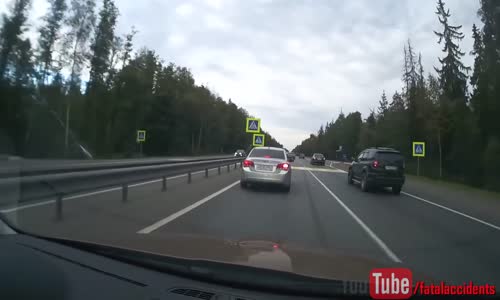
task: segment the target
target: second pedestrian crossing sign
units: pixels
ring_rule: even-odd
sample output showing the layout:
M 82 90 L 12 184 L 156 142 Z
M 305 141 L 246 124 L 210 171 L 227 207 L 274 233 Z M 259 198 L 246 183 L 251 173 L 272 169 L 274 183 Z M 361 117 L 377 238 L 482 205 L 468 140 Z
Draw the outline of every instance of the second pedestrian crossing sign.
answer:
M 260 133 L 260 119 L 256 118 L 247 118 L 246 121 L 246 132 L 249 133 Z
M 425 142 L 414 142 L 412 143 L 413 155 L 415 157 L 425 157 Z
M 265 135 L 263 134 L 254 134 L 253 137 L 253 146 L 264 146 L 265 139 Z

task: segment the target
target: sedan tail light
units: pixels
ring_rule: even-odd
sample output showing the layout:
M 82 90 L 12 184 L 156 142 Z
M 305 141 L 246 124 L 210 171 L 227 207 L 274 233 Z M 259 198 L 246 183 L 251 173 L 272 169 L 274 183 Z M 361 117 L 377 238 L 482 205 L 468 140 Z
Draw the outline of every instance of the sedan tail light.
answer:
M 254 166 L 254 162 L 250 160 L 244 160 L 243 163 L 243 167 L 247 167 Z
M 288 171 L 290 167 L 291 166 L 287 163 L 281 163 L 277 165 L 277 169 L 282 169 L 280 170 Z
M 379 163 L 376 159 L 375 161 L 373 161 L 372 165 L 375 169 L 376 168 L 379 166 Z

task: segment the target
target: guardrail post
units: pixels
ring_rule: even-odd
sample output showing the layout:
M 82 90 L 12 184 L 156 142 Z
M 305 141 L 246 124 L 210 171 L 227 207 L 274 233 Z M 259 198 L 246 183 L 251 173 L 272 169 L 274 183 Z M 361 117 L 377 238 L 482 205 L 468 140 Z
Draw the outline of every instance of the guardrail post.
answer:
M 243 164 L 243 162 L 240 162 L 240 170 L 242 168 Z
M 218 175 L 221 175 L 221 168 L 222 167 L 218 166 Z
M 56 200 L 56 220 L 62 220 L 62 204 L 63 196 L 62 194 L 58 194 Z
M 235 170 L 237 167 L 237 162 L 235 162 L 234 167 Z
M 129 185 L 125 184 L 123 185 L 122 186 L 122 202 L 126 202 L 128 199 L 128 186 Z
M 205 168 L 205 177 L 208 178 L 208 168 Z
M 191 183 L 191 172 L 188 172 L 188 183 Z
M 166 176 L 163 176 L 162 179 L 162 190 L 163 192 L 167 190 L 167 180 Z
M 227 168 L 227 172 L 230 172 L 230 165 L 228 163 Z

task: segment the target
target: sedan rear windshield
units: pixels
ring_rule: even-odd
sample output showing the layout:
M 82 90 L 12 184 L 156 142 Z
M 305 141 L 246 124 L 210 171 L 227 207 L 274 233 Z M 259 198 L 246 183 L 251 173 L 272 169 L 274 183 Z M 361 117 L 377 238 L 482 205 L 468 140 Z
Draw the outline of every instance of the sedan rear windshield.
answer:
M 404 159 L 404 158 L 401 154 L 393 152 L 377 152 L 376 155 L 376 159 L 387 162 L 392 163 L 403 163 Z
M 285 159 L 285 156 L 284 151 L 279 150 L 267 149 L 254 149 L 251 153 L 249 157 L 255 157 L 268 158 Z

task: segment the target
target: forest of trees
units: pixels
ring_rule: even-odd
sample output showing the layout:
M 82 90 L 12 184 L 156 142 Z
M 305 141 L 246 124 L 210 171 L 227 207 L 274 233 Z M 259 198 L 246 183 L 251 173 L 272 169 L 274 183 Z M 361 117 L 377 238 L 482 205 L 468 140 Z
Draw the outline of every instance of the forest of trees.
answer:
M 189 69 L 170 63 L 164 62 L 154 50 L 145 48 L 134 51 L 133 41 L 137 31 L 132 27 L 129 33 L 120 34 L 115 31 L 119 12 L 113 0 L 103 0 L 98 6 L 95 0 L 48 0 L 49 7 L 39 28 L 30 28 L 27 21 L 31 8 L 31 0 L 11 0 L 9 13 L 3 15 L 0 26 L 0 153 L 25 157 L 46 158 L 81 157 L 81 144 L 96 157 L 129 157 L 137 154 L 136 129 L 147 129 L 147 140 L 143 147 L 144 155 L 188 155 L 230 153 L 240 148 L 247 149 L 251 146 L 251 135 L 245 132 L 245 119 L 249 114 L 230 100 L 226 101 L 203 85 L 197 85 Z M 265 132 L 266 146 L 282 146 L 273 138 Z M 28 39 L 28 32 L 36 33 L 37 41 Z M 88 80 L 83 76 L 89 72 Z
M 322 152 L 329 158 L 335 158 L 340 145 L 350 159 L 365 148 L 373 146 L 393 147 L 404 153 L 407 158 L 407 172 L 415 172 L 416 159 L 411 156 L 411 141 L 426 141 L 426 157 L 420 160 L 420 173 L 425 176 L 450 180 L 491 189 L 500 190 L 500 121 L 495 118 L 500 118 L 500 1 L 492 0 L 481 0 L 478 14 L 483 24 L 467 29 L 451 24 L 449 11 L 442 0 L 438 0 L 435 13 L 441 25 L 440 29 L 431 34 L 435 35 L 436 41 L 443 49 L 434 73 L 425 74 L 421 62 L 422 58 L 409 40 L 403 48 L 403 58 L 402 90 L 394 92 L 390 100 L 383 90 L 376 111 L 372 110 L 368 117 L 363 120 L 359 111 L 345 115 L 341 113 L 335 121 L 329 122 L 295 148 L 294 152 L 302 152 L 309 155 L 314 152 Z M 474 56 L 474 66 L 465 66 L 462 62 L 463 55 L 468 55 L 460 50 L 460 42 L 464 37 L 465 32 L 471 34 L 474 40 L 473 51 L 469 54 Z

